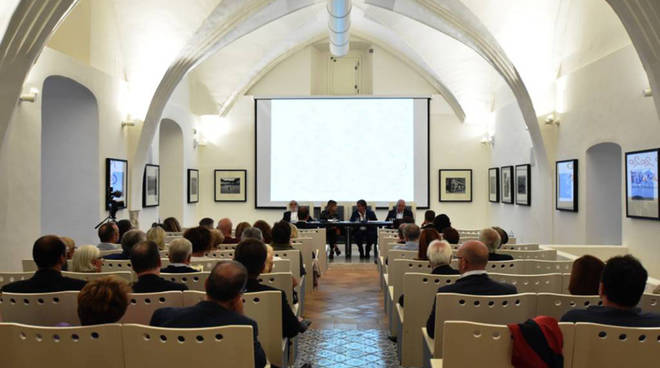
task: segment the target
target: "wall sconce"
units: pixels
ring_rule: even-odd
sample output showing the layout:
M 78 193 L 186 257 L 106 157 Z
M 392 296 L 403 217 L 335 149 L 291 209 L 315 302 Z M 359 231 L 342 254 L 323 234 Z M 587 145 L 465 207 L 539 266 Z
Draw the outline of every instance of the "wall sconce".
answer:
M 34 103 L 39 93 L 38 89 L 33 87 L 29 89 L 29 92 L 23 93 L 20 95 L 19 100 L 21 102 L 29 102 Z
M 139 124 L 143 123 L 143 121 L 139 119 L 133 119 L 129 114 L 125 120 L 121 122 L 121 126 L 122 128 L 127 127 L 133 127 Z
M 554 125 L 559 126 L 560 124 L 559 118 L 557 116 L 555 112 L 551 112 L 553 113 L 548 114 L 544 121 L 546 125 Z
M 493 136 L 489 134 L 485 134 L 482 138 L 480 142 L 481 143 L 485 145 L 489 145 L 492 147 L 494 144 L 494 136 Z
M 653 92 L 651 88 L 648 88 L 643 90 L 643 96 L 646 97 L 651 97 L 653 94 Z

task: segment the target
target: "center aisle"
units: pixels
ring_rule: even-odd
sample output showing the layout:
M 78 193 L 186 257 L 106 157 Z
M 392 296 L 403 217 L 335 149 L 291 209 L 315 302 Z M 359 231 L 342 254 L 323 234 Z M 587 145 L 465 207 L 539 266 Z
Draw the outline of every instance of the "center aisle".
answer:
M 377 267 L 373 262 L 361 263 L 355 256 L 352 263 L 345 263 L 343 255 L 335 258 L 335 262 L 330 264 L 328 270 L 319 281 L 320 287 L 305 301 L 306 305 L 305 317 L 313 321 L 310 329 L 299 337 L 298 346 L 298 356 L 295 367 L 300 367 L 305 363 L 310 363 L 314 367 L 331 367 L 335 368 L 352 367 L 399 367 L 395 344 L 387 339 L 387 324 L 383 307 L 383 298 L 379 286 L 379 278 Z

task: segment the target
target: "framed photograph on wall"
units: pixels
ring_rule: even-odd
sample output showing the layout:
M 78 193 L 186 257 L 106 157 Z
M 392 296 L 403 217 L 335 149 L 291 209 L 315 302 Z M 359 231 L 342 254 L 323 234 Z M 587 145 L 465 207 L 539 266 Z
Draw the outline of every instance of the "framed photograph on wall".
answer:
M 654 219 L 656 220 L 660 219 L 660 207 L 658 193 L 658 174 L 659 170 L 658 161 L 658 157 L 660 153 L 660 148 L 640 151 L 630 152 L 625 153 L 626 193 L 626 216 L 632 218 Z
M 146 164 L 143 178 L 143 207 L 155 207 L 159 205 L 159 165 Z
M 521 165 L 516 165 L 516 183 L 515 190 L 516 204 L 520 205 L 529 206 L 531 205 L 531 166 L 528 164 Z
M 503 166 L 500 173 L 501 177 L 501 186 L 500 184 L 501 192 L 501 203 L 512 204 L 514 203 L 513 195 L 514 191 L 513 166 Z
M 215 199 L 216 202 L 246 202 L 246 190 L 247 170 L 218 170 L 220 169 L 214 171 L 214 177 Z
M 196 169 L 187 169 L 187 203 L 198 203 L 199 199 L 199 171 Z
M 106 210 L 111 210 L 111 200 L 116 203 L 120 202 L 123 204 L 115 208 L 126 208 L 127 198 L 127 184 L 128 177 L 127 168 L 128 170 L 127 160 L 110 158 L 106 158 L 106 191 L 105 196 Z
M 578 212 L 578 160 L 576 159 L 556 161 L 556 210 L 565 211 Z
M 439 169 L 439 202 L 472 202 L 472 169 Z
M 489 201 L 496 203 L 500 201 L 500 175 L 499 168 L 490 168 L 488 171 L 488 179 L 489 197 Z

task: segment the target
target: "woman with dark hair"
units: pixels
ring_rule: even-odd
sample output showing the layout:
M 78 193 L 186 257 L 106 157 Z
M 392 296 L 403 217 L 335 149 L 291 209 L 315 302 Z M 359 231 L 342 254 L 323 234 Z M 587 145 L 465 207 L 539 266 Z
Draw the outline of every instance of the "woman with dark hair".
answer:
M 243 231 L 247 228 L 251 227 L 251 225 L 247 222 L 241 222 L 236 226 L 235 231 L 235 233 L 234 237 L 240 242 Z
M 460 239 L 460 235 L 457 230 L 451 227 L 447 227 L 442 229 L 441 233 L 444 240 L 451 244 L 459 244 Z
M 177 219 L 173 217 L 167 217 L 163 222 L 163 227 L 166 232 L 175 232 L 177 233 L 182 231 L 181 227 Z
M 432 228 L 433 227 L 433 222 L 436 216 L 434 211 L 432 210 L 426 210 L 424 216 L 424 220 L 421 226 L 422 229 Z
M 573 262 L 569 284 L 569 292 L 573 295 L 599 295 L 599 286 L 602 272 L 605 266 L 604 262 L 596 257 L 589 255 L 584 255 Z
M 494 226 L 492 228 L 497 231 L 500 236 L 501 242 L 500 241 L 500 246 L 507 244 L 507 243 L 509 239 L 507 232 L 500 227 Z
M 445 214 L 441 214 L 437 216 L 436 216 L 433 221 L 433 225 L 438 232 L 442 232 L 442 230 L 448 227 L 451 227 L 451 223 L 449 217 Z
M 429 244 L 434 240 L 442 240 L 442 236 L 433 228 L 429 228 L 422 230 L 419 238 L 418 247 L 418 253 L 417 260 L 428 260 L 427 253 L 427 249 Z
M 254 223 L 253 227 L 258 228 L 262 233 L 263 238 L 263 242 L 267 244 L 271 244 L 272 242 L 272 229 L 270 225 L 265 221 L 261 220 L 259 220 Z
M 132 223 L 127 219 L 123 219 L 118 221 L 117 220 L 117 225 L 119 232 L 119 243 L 120 243 L 122 239 L 124 234 L 133 228 Z

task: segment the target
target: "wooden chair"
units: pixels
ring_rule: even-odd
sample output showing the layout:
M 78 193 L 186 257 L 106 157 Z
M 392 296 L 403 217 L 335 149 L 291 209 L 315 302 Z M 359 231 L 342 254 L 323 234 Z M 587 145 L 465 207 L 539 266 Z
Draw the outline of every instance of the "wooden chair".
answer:
M 514 274 L 524 274 L 524 265 L 522 260 L 512 260 L 510 261 L 489 261 L 487 264 L 486 269 L 489 273 Z
M 5 367 L 20 368 L 48 366 L 54 368 L 124 368 L 124 356 L 122 342 L 121 326 L 117 324 L 112 324 L 78 327 L 41 327 L 10 323 L 0 323 L 0 344 L 3 350 L 1 366 Z
M 294 290 L 297 292 L 299 299 L 299 313 L 302 313 L 304 308 L 304 300 L 305 296 L 304 291 L 304 283 L 308 282 L 312 282 L 312 280 L 306 280 L 306 277 L 301 277 L 300 272 L 300 251 L 296 249 L 292 250 L 274 250 L 274 256 L 280 258 L 289 260 L 290 262 L 292 276 L 299 280 L 299 283 Z M 310 270 L 306 270 L 307 272 L 311 272 Z
M 272 272 L 274 273 L 260 274 L 258 279 L 261 284 L 276 288 L 285 292 L 289 304 L 294 310 L 293 297 L 293 286 L 292 277 L 293 277 L 291 272 L 277 272 L 279 273 Z
M 211 272 L 196 272 L 194 273 L 161 273 L 160 276 L 165 279 L 171 281 L 184 284 L 191 290 L 205 291 L 205 282 Z
M 504 254 L 510 254 L 515 259 L 525 259 L 548 260 L 557 260 L 557 251 L 554 249 L 550 249 L 548 250 L 500 250 L 497 252 Z
M 573 260 L 551 260 L 527 259 L 522 262 L 525 264 L 525 274 L 536 274 L 559 273 L 566 273 L 571 274 L 572 268 Z
M 190 265 L 190 267 L 207 272 L 210 272 L 220 260 L 224 260 L 211 257 L 206 258 L 205 256 L 206 259 L 201 259 L 191 260 Z M 232 259 L 233 257 L 233 251 L 232 253 Z
M 660 313 L 660 295 L 656 294 L 648 294 L 643 294 L 639 304 L 639 307 L 645 312 Z
M 87 273 L 77 272 L 71 272 L 63 271 L 62 274 L 63 276 L 77 279 L 85 281 L 90 281 L 95 280 L 99 278 L 110 276 L 115 276 L 120 278 L 124 280 L 129 283 L 133 281 L 133 277 L 134 273 L 129 271 L 102 272 L 91 272 Z
M 568 311 L 575 308 L 585 308 L 591 305 L 603 305 L 598 295 L 589 296 L 548 293 L 539 293 L 537 296 L 537 315 L 543 315 L 550 316 L 558 320 Z
M 34 275 L 34 271 L 28 272 L 4 272 L 0 273 L 0 288 L 7 284 L 18 281 L 29 279 Z
M 313 254 L 315 254 L 315 248 L 314 239 L 307 237 L 300 237 L 296 239 L 301 243 L 292 242 L 292 246 L 302 254 L 303 261 L 305 268 L 307 274 L 311 276 L 307 278 L 307 281 L 304 286 L 304 290 L 305 296 L 311 294 L 313 290 L 313 279 L 312 275 L 313 271 L 313 265 L 314 259 Z
M 543 292 L 560 294 L 562 290 L 562 276 L 558 273 L 552 274 L 530 275 L 500 274 L 494 273 L 490 273 L 489 276 L 496 281 L 511 284 L 515 286 L 520 294 L 530 292 L 535 293 L 539 293 Z
M 103 259 L 102 272 L 106 272 L 127 271 L 132 272 L 131 260 L 119 260 Z
M 397 308 L 395 306 L 397 303 L 399 298 L 403 293 L 403 284 L 404 274 L 410 272 L 429 274 L 431 273 L 432 269 L 428 261 L 422 261 L 403 259 L 391 259 L 390 261 L 388 279 L 387 298 L 386 302 L 390 304 L 385 310 L 389 311 L 388 315 L 390 332 L 390 336 L 397 336 L 398 332 L 397 330 L 396 315 Z
M 588 323 L 575 323 L 575 343 L 573 361 L 573 366 L 582 368 L 623 367 L 652 367 L 660 361 L 660 350 L 658 346 L 660 338 L 660 328 L 636 328 L 612 326 Z
M 117 254 L 122 253 L 122 251 L 121 246 L 120 248 L 112 250 L 101 250 L 100 253 L 101 257 L 103 257 L 107 255 L 113 254 Z
M 502 245 L 500 249 L 505 250 L 539 250 L 539 244 L 526 243 L 524 244 L 511 244 L 507 243 L 507 244 Z
M 61 323 L 67 323 L 74 326 L 80 324 L 77 313 L 77 301 L 78 291 L 65 291 L 61 292 L 25 294 L 13 293 L 4 293 L 0 295 L 0 312 L 2 316 L 2 321 L 20 323 L 39 326 L 54 326 Z
M 394 260 L 399 259 L 404 259 L 411 260 L 417 257 L 418 253 L 418 251 L 401 250 L 390 249 L 388 252 L 387 258 L 388 262 L 387 261 L 388 265 Z
M 149 323 L 153 314 L 157 309 L 165 307 L 183 307 L 183 293 L 179 291 L 167 291 L 169 292 L 147 293 L 132 293 L 129 297 L 129 303 L 126 312 L 119 322 L 124 323 L 135 323 L 149 325 Z
M 388 273 L 386 261 L 388 255 L 391 248 L 398 245 L 393 238 L 391 242 L 390 239 L 386 239 L 384 243 L 378 243 L 379 253 L 377 259 L 377 263 L 381 281 L 381 287 L 383 290 L 386 286 L 386 276 Z
M 384 265 L 387 272 L 383 275 L 384 291 L 383 296 L 385 311 L 388 317 L 392 311 L 390 310 L 391 304 L 389 301 L 392 296 L 389 292 L 389 288 L 391 287 L 390 274 L 390 269 L 389 265 Z M 417 256 L 417 251 L 391 250 L 387 254 L 387 258 L 385 259 L 385 263 L 390 263 L 397 259 L 406 259 L 411 260 Z
M 229 259 L 233 259 L 234 253 L 234 248 L 230 249 L 218 249 L 210 251 L 206 254 L 207 257 L 214 258 Z
M 24 259 L 26 260 L 22 260 L 22 268 L 23 272 L 30 272 L 34 273 L 38 268 L 34 260 L 30 259 Z
M 245 293 L 242 298 L 244 305 L 244 312 L 246 316 L 256 321 L 259 328 L 259 340 L 265 352 L 269 362 L 274 365 L 281 367 L 288 367 L 288 339 L 282 337 L 282 311 L 281 296 L 279 291 L 263 291 L 265 292 Z
M 272 271 L 273 273 L 282 272 L 292 272 L 291 267 L 291 261 L 287 259 L 274 259 L 273 262 L 273 267 Z
M 176 329 L 153 327 L 131 324 L 126 324 L 121 327 L 123 342 L 125 368 L 154 368 L 188 366 L 193 366 L 197 368 L 238 367 L 254 367 L 253 335 L 252 326 L 230 326 L 189 329 Z
M 570 290 L 569 289 L 571 274 L 569 273 L 562 273 L 562 293 L 565 294 L 570 294 Z

